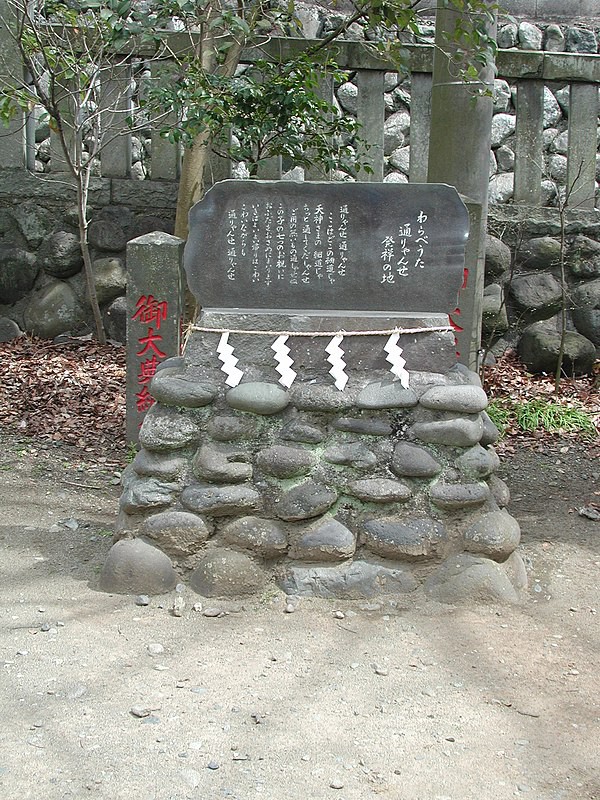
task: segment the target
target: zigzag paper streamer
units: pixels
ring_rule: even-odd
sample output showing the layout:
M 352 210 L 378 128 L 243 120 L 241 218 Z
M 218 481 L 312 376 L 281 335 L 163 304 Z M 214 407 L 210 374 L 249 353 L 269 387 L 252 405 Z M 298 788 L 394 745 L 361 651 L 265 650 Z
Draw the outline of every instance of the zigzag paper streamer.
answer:
M 279 381 L 285 388 L 290 388 L 298 373 L 291 369 L 294 362 L 289 356 L 290 348 L 286 346 L 288 335 L 280 335 L 272 345 L 271 348 L 275 353 L 275 359 L 277 363 L 276 371 L 281 375 Z
M 409 388 L 409 374 L 405 367 L 406 361 L 401 357 L 403 350 L 397 345 L 400 333 L 392 333 L 383 349 L 388 354 L 386 359 L 391 365 L 390 370 L 395 377 L 399 379 L 404 388 Z
M 343 335 L 339 334 L 333 338 L 325 349 L 329 356 L 326 360 L 333 366 L 329 372 L 334 379 L 336 388 L 341 391 L 344 389 L 348 381 L 348 377 L 345 372 L 346 363 L 343 359 L 344 353 L 340 346 L 343 339 Z
M 221 368 L 226 375 L 226 381 L 227 385 L 234 387 L 239 384 L 243 376 L 243 371 L 235 367 L 239 360 L 233 356 L 233 347 L 228 344 L 228 340 L 229 332 L 225 332 L 221 335 L 217 350 L 219 358 L 223 365 Z

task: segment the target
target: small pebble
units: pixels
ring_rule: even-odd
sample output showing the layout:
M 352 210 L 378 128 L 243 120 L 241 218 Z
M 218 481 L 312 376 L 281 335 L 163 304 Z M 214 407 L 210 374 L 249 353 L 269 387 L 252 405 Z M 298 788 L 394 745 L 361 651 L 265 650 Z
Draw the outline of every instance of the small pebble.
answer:
M 331 789 L 340 789 L 344 788 L 344 784 L 342 781 L 338 780 L 332 780 L 329 785 Z
M 42 607 L 39 607 L 38 610 L 39 613 L 44 613 L 46 612 L 46 608 Z
M 374 602 L 369 602 L 361 605 L 360 608 L 363 611 L 372 612 L 381 610 L 382 607 L 380 603 Z
M 42 623 L 40 630 L 44 632 L 48 632 L 50 630 L 51 626 L 49 623 L 44 623 L 43 625 Z
M 136 597 L 134 601 L 136 606 L 148 606 L 150 603 L 150 598 L 146 595 L 140 595 Z
M 147 651 L 151 656 L 162 654 L 164 651 L 164 647 L 160 643 L 152 642 L 147 645 Z
M 193 604 L 192 609 L 193 612 L 202 612 L 203 607 L 201 602 L 197 602 Z
M 139 706 L 134 706 L 130 708 L 130 714 L 137 718 L 142 718 L 149 717 L 151 713 L 151 710 L 147 708 Z
M 207 765 L 207 768 L 211 770 L 215 770 L 219 769 L 219 764 L 215 761 L 211 760 Z
M 333 615 L 335 617 L 334 618 L 342 620 L 345 619 L 345 615 L 342 611 L 338 610 L 336 610 Z
M 296 608 L 293 604 L 289 603 L 285 606 L 285 613 L 290 614 L 294 613 L 296 609 Z
M 214 607 L 209 607 L 202 612 L 203 616 L 213 618 L 221 616 L 223 612 L 221 609 Z
M 175 591 L 180 594 L 184 592 L 186 587 L 185 588 L 185 584 L 181 583 L 178 583 L 175 588 Z
M 374 665 L 374 671 L 376 675 L 384 676 L 388 676 L 389 674 L 389 669 L 385 667 L 378 665 Z
M 185 606 L 185 602 L 182 596 L 178 596 L 175 600 L 172 607 L 172 615 L 176 617 L 182 617 L 184 608 Z

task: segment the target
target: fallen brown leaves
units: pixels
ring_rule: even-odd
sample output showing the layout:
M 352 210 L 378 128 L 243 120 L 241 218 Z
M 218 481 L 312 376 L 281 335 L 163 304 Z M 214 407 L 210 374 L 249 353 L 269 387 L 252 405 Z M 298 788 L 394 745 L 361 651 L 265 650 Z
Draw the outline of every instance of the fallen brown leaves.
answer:
M 125 447 L 125 347 L 113 345 L 102 346 L 92 340 L 74 340 L 58 344 L 46 340 L 22 337 L 0 345 L 0 422 L 8 431 L 42 439 L 63 442 L 87 448 Z
M 558 395 L 554 390 L 554 376 L 529 374 L 514 352 L 510 351 L 491 366 L 486 366 L 484 373 L 484 387 L 490 399 L 499 399 L 508 398 L 515 401 L 524 402 L 535 399 L 542 399 L 564 405 L 572 404 L 592 415 L 600 413 L 600 360 L 596 364 L 595 375 L 578 378 L 569 378 L 565 377 L 561 380 Z

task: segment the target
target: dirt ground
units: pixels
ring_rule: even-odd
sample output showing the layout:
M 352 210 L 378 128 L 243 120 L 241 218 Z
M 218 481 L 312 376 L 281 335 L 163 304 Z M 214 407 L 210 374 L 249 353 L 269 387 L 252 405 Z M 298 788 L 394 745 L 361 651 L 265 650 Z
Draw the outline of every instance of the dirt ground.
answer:
M 282 595 L 274 591 L 248 603 L 205 603 L 202 611 L 191 609 L 198 598 L 186 592 L 182 617 L 170 613 L 175 593 L 138 607 L 133 598 L 101 594 L 94 588 L 107 551 L 117 504 L 121 453 L 97 452 L 0 435 L 0 611 L 2 618 L 0 633 L 0 796 L 6 800 L 80 798 L 155 800 L 201 799 L 362 800 L 375 796 L 400 800 L 505 800 L 516 796 L 538 800 L 591 800 L 600 798 L 600 589 L 600 523 L 577 513 L 599 499 L 600 459 L 577 440 L 551 440 L 534 447 L 521 445 L 505 457 L 502 471 L 512 491 L 511 513 L 520 520 L 531 588 L 527 602 L 518 607 L 450 607 L 418 599 L 380 602 L 302 601 L 294 613 L 285 613 Z

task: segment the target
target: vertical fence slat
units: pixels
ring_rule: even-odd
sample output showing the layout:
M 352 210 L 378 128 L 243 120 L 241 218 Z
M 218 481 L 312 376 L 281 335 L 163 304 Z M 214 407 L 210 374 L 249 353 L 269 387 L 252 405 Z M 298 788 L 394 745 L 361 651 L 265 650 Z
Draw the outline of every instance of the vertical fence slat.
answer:
M 15 18 L 15 13 L 10 3 L 5 0 L 0 0 L 0 83 L 11 85 L 17 79 L 16 86 L 24 74 L 15 41 L 11 32 L 12 22 Z M 20 110 L 14 120 L 10 122 L 8 126 L 0 125 L 0 168 L 23 168 L 25 164 L 25 116 Z
M 101 84 L 100 91 L 101 126 L 102 146 L 100 156 L 102 176 L 107 177 L 127 178 L 131 173 L 131 160 L 132 156 L 131 135 L 126 119 L 132 112 L 131 91 L 131 67 L 125 63 L 112 66 L 103 67 L 100 73 Z
M 541 183 L 543 172 L 543 117 L 544 113 L 543 100 L 544 83 L 538 80 L 519 80 L 517 84 L 517 108 L 514 175 L 514 203 L 536 206 L 541 205 Z
M 279 180 L 282 175 L 282 160 L 281 156 L 275 156 L 265 159 L 258 164 L 258 171 L 257 178 L 265 180 Z
M 568 205 L 572 208 L 595 208 L 595 185 L 598 112 L 599 108 L 598 94 L 599 88 L 597 84 L 572 83 L 570 89 L 567 180 L 567 186 L 570 191 Z
M 151 133 L 151 179 L 156 180 L 177 180 L 180 174 L 181 156 L 180 145 L 172 143 L 160 136 L 160 130 L 169 126 L 170 122 L 174 121 L 174 115 L 166 115 L 159 120 L 154 120 Z M 151 80 L 157 80 L 159 75 L 164 76 L 169 67 L 164 61 L 153 61 L 150 66 L 151 74 Z
M 360 125 L 359 136 L 368 143 L 369 147 L 359 147 L 357 156 L 361 163 L 367 164 L 374 172 L 370 173 L 361 170 L 358 174 L 358 179 L 362 181 L 382 181 L 384 173 L 384 124 L 385 116 L 384 93 L 384 71 L 376 70 L 359 70 L 357 74 L 358 92 L 357 119 Z
M 36 145 L 35 136 L 38 118 L 38 109 L 35 109 L 27 114 L 25 131 L 26 129 L 25 156 L 26 168 L 32 172 L 35 172 L 36 150 Z
M 210 155 L 204 171 L 204 187 L 208 188 L 220 181 L 225 180 L 230 178 L 232 173 L 232 164 L 231 160 L 212 151 Z
M 70 153 L 74 156 L 75 138 L 75 119 L 73 95 L 72 87 L 66 83 L 61 86 L 57 86 L 56 92 L 57 104 L 60 108 L 65 142 Z M 50 166 L 52 174 L 60 174 L 69 172 L 69 166 L 62 147 L 60 134 L 55 129 L 51 127 L 50 138 Z
M 334 99 L 334 91 L 333 80 L 330 76 L 326 75 L 322 80 L 318 90 L 319 95 L 330 104 L 332 104 Z M 317 165 L 311 165 L 305 172 L 305 179 L 311 181 L 317 181 L 328 180 L 330 176 L 327 171 Z
M 431 101 L 432 79 L 431 73 L 413 72 L 411 78 L 410 129 L 409 182 L 420 183 L 427 182 L 429 150 L 429 143 L 431 116 Z

